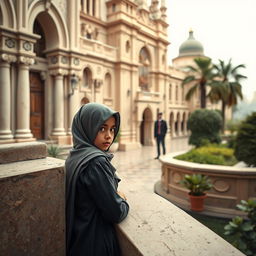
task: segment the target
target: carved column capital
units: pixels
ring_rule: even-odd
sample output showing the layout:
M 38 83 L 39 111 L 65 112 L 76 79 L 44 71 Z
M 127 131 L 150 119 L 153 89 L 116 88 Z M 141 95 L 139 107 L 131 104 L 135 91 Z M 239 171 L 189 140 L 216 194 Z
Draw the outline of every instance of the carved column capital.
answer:
M 9 63 L 14 62 L 18 61 L 17 60 L 17 57 L 13 55 L 7 54 L 3 53 L 5 54 L 1 54 L 1 60 L 2 60 Z
M 19 62 L 26 65 L 33 65 L 35 61 L 33 58 L 23 56 L 19 56 Z
M 69 71 L 68 73 L 68 70 L 62 69 L 54 69 L 49 71 L 50 75 L 55 76 L 61 75 L 62 76 L 68 75 Z

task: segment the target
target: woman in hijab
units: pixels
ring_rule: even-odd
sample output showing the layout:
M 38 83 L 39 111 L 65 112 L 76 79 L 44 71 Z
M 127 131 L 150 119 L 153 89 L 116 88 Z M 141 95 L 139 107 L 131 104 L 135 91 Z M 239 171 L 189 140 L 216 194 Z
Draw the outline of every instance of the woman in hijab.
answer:
M 126 201 L 125 197 L 122 193 L 117 191 L 118 183 L 120 180 L 115 173 L 115 169 L 110 162 L 113 156 L 107 152 L 112 143 L 117 135 L 120 125 L 120 114 L 103 105 L 95 103 L 90 103 L 83 105 L 74 117 L 72 125 L 73 147 L 65 163 L 66 175 L 66 239 L 67 246 L 66 250 L 68 256 L 120 256 L 120 250 L 116 236 L 114 224 L 122 221 L 127 215 L 129 210 L 129 206 Z

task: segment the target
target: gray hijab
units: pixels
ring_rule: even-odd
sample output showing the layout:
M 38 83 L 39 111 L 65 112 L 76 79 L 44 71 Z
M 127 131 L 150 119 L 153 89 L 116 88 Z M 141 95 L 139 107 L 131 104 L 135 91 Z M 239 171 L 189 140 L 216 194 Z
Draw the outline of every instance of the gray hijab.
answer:
M 74 212 L 74 208 L 76 185 L 77 180 L 81 171 L 85 170 L 90 160 L 98 156 L 104 156 L 109 159 L 111 157 L 108 153 L 101 150 L 96 147 L 93 143 L 102 124 L 112 116 L 114 116 L 116 123 L 115 138 L 119 130 L 120 124 L 120 117 L 119 113 L 112 110 L 106 106 L 101 104 L 95 103 L 88 103 L 90 104 L 83 105 L 76 114 L 73 119 L 72 126 L 73 146 L 67 159 L 65 163 L 66 177 L 66 228 L 67 244 L 71 243 L 70 242 L 71 236 L 71 227 L 73 226 Z

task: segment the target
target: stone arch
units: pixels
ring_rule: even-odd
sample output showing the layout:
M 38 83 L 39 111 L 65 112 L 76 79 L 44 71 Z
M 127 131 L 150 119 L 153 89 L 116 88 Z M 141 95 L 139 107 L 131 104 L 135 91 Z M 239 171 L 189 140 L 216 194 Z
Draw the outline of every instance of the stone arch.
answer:
M 153 117 L 152 110 L 148 107 L 143 111 L 142 115 L 142 119 L 140 129 L 140 143 L 145 146 L 149 146 L 153 145 L 153 129 L 152 131 L 153 125 Z
M 104 85 L 103 89 L 104 93 L 104 98 L 111 98 L 112 94 L 112 89 L 111 91 L 112 85 L 111 87 L 112 83 L 112 78 L 109 72 L 108 71 L 105 75 L 104 80 Z
M 11 1 L 5 0 L 1 0 L 0 3 L 0 25 L 6 26 L 6 27 L 15 29 L 17 25 L 15 9 L 14 10 L 13 2 Z
M 69 48 L 69 41 L 68 30 L 63 18 L 61 14 L 53 3 L 51 3 L 51 7 L 46 10 L 45 1 L 34 1 L 31 5 L 28 11 L 28 15 L 27 24 L 28 29 L 32 34 L 33 30 L 33 26 L 36 18 L 41 25 L 45 33 L 47 49 L 51 49 L 63 47 L 62 48 Z

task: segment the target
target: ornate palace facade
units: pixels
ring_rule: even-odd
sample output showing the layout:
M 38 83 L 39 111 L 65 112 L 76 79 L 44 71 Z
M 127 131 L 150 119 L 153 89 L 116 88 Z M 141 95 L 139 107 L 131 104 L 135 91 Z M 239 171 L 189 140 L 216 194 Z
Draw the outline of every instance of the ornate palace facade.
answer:
M 150 145 L 154 144 L 153 131 L 153 123 L 159 111 L 163 112 L 164 118 L 169 122 L 169 135 L 174 137 L 187 135 L 186 122 L 190 112 L 197 107 L 198 101 L 195 99 L 188 103 L 184 98 L 186 91 L 181 86 L 181 82 L 186 75 L 179 67 L 183 58 L 192 60 L 195 56 L 185 48 L 175 60 L 173 68 L 167 65 L 167 48 L 169 44 L 167 32 L 166 10 L 165 1 L 152 0 L 150 6 L 146 6 L 146 1 L 118 0 L 76 0 L 72 1 L 64 0 L 1 0 L 0 7 L 0 143 L 18 142 L 22 141 L 55 139 L 61 144 L 71 143 L 71 124 L 73 116 L 80 106 L 89 102 L 96 102 L 103 103 L 119 111 L 122 116 L 120 149 L 125 150 L 143 145 Z M 195 52 L 196 56 L 203 52 Z

